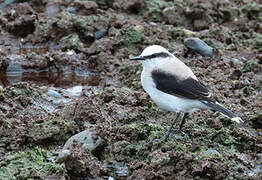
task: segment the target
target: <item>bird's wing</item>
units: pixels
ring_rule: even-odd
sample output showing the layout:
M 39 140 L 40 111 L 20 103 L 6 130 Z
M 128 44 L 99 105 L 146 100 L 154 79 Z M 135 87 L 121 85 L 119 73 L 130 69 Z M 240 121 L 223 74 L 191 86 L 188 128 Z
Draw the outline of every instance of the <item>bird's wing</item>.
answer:
M 173 74 L 166 73 L 160 70 L 154 70 L 151 75 L 152 75 L 153 80 L 156 85 L 156 88 L 159 90 L 169 94 L 178 96 L 183 98 L 192 99 L 197 99 L 202 100 L 213 101 L 210 99 L 211 95 L 205 86 L 198 81 L 193 78 L 189 77 L 186 79 L 182 79 L 178 77 Z

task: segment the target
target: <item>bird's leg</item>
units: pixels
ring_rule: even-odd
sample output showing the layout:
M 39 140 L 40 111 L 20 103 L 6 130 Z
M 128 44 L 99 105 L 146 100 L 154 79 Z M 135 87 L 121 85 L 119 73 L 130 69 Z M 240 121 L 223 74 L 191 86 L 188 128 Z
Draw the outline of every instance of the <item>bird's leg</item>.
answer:
M 175 116 L 171 124 L 171 125 L 166 133 L 165 138 L 165 140 L 168 139 L 174 124 L 175 124 L 176 120 L 179 118 L 180 114 L 180 112 L 176 112 L 175 115 Z
M 185 119 L 188 117 L 189 113 L 184 113 L 182 120 L 179 127 L 179 131 L 182 131 L 182 129 L 185 123 Z

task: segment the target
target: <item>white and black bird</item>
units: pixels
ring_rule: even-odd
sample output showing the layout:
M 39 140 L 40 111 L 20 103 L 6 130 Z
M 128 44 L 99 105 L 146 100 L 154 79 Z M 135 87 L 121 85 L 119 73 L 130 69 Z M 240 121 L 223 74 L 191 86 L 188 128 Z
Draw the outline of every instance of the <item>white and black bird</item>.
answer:
M 224 107 L 213 99 L 211 94 L 205 86 L 199 81 L 190 68 L 163 47 L 158 45 L 153 45 L 144 49 L 141 55 L 131 58 L 131 60 L 139 60 L 143 66 L 143 70 L 141 76 L 141 82 L 144 89 L 149 95 L 152 99 L 160 108 L 170 111 L 175 112 L 175 117 L 165 137 L 168 138 L 174 123 L 179 117 L 181 112 L 185 113 L 179 128 L 181 129 L 184 123 L 186 116 L 191 112 L 202 109 L 207 109 L 214 110 L 219 112 L 225 116 L 238 123 L 242 122 L 242 119 L 229 110 Z

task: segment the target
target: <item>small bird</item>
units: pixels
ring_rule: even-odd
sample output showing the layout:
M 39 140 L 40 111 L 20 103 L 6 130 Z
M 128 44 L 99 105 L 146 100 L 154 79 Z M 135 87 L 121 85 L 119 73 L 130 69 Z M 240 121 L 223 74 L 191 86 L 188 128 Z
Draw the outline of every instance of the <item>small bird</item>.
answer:
M 143 66 L 143 70 L 141 76 L 141 82 L 144 89 L 149 95 L 152 99 L 160 108 L 170 111 L 175 112 L 175 116 L 170 127 L 167 132 L 165 138 L 167 139 L 169 136 L 172 128 L 174 124 L 179 117 L 182 111 L 185 114 L 179 126 L 180 131 L 182 127 L 188 114 L 197 110 L 204 109 L 214 110 L 219 112 L 225 116 L 238 123 L 243 122 L 242 119 L 229 110 L 224 107 L 213 99 L 211 94 L 208 90 L 197 78 L 190 68 L 163 47 L 158 45 L 153 45 L 144 49 L 141 55 L 131 58 L 131 60 L 139 60 Z

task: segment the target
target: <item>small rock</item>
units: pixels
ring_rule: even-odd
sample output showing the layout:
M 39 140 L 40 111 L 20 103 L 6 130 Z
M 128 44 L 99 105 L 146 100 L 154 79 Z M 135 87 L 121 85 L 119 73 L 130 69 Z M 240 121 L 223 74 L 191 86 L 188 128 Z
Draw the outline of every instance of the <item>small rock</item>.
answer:
M 215 155 L 219 156 L 221 154 L 216 150 L 213 149 L 209 149 L 205 151 L 204 154 L 204 155 L 209 156 Z
M 50 89 L 47 91 L 47 94 L 52 97 L 59 98 L 59 99 L 63 97 L 61 94 L 54 90 Z
M 4 92 L 3 91 L 3 88 L 0 84 L 0 93 Z
M 106 29 L 102 29 L 95 32 L 95 39 L 99 39 L 103 37 L 107 34 L 107 30 Z
M 58 156 L 57 162 L 66 164 L 65 165 L 65 167 L 68 173 L 72 179 L 84 179 L 82 178 L 90 179 L 94 179 L 97 177 L 101 177 L 102 175 L 101 173 L 105 172 L 103 167 L 102 164 L 97 157 L 94 157 L 94 155 L 101 156 L 101 147 L 104 147 L 104 142 L 100 137 L 96 136 L 93 132 L 89 130 L 85 130 L 71 137 L 65 144 L 62 151 L 59 154 L 59 158 Z
M 66 96 L 71 97 L 78 97 L 82 95 L 82 92 L 83 88 L 80 84 L 79 86 L 75 86 L 71 88 L 65 90 L 64 93 Z
M 196 32 L 192 31 L 189 30 L 184 28 L 183 31 L 185 37 L 191 37 L 196 35 Z
M 69 158 L 71 154 L 70 150 L 66 149 L 64 149 L 60 152 L 59 153 L 59 154 L 57 158 L 57 162 L 60 163 L 64 162 Z
M 64 149 L 70 149 L 74 142 L 76 142 L 82 144 L 82 147 L 86 149 L 90 150 L 93 155 L 98 155 L 101 150 L 102 146 L 103 148 L 105 144 L 105 142 L 101 137 L 97 136 L 94 135 L 94 133 L 88 130 L 85 130 L 71 137 L 65 144 L 63 148 Z
M 200 54 L 203 56 L 207 56 L 212 57 L 213 55 L 213 48 L 209 46 L 203 41 L 198 38 L 186 38 L 184 41 L 185 46 L 192 51 Z
M 232 61 L 234 65 L 240 64 L 240 60 L 236 58 L 235 57 Z

